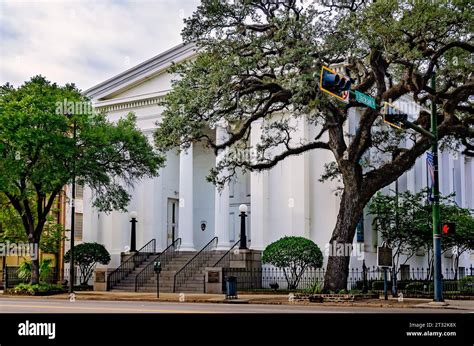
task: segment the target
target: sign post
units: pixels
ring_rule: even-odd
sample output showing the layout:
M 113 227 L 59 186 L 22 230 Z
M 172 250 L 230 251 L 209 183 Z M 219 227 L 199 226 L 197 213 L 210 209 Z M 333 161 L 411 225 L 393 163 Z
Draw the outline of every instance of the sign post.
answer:
M 388 301 L 388 286 L 387 269 L 392 266 L 392 248 L 388 247 L 388 246 L 384 241 L 382 245 L 383 246 L 379 247 L 378 246 L 377 257 L 377 265 L 378 267 L 382 267 L 384 271 L 384 299 Z

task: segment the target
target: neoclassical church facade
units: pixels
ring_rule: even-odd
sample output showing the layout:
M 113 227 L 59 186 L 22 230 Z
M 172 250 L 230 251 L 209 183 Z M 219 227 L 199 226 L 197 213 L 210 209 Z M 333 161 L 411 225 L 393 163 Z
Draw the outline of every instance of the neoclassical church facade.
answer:
M 219 159 L 210 148 L 195 143 L 189 150 L 181 152 L 168 151 L 166 166 L 160 170 L 158 177 L 137 182 L 131 193 L 133 197 L 128 211 L 137 211 L 137 248 L 155 238 L 158 250 L 163 250 L 179 236 L 182 240 L 181 251 L 199 251 L 212 237 L 218 237 L 217 250 L 229 249 L 239 238 L 240 224 L 239 205 L 244 204 L 248 206 L 247 231 L 249 248 L 259 250 L 285 235 L 303 236 L 312 239 L 325 253 L 336 220 L 340 199 L 335 193 L 338 188 L 338 182 L 320 182 L 319 179 L 324 170 L 324 164 L 332 161 L 331 152 L 318 150 L 287 158 L 269 171 L 240 175 L 221 191 L 204 179 Z M 92 100 L 93 106 L 106 112 L 110 120 L 114 121 L 130 112 L 136 113 L 138 126 L 151 141 L 153 133 L 160 119 L 162 111 L 159 101 L 171 88 L 172 75 L 167 71 L 171 64 L 193 58 L 197 53 L 193 45 L 182 44 L 160 54 L 151 59 L 89 89 L 84 93 Z M 114 212 L 108 214 L 100 213 L 90 205 L 91 191 L 85 187 L 83 199 L 83 242 L 95 241 L 104 244 L 112 256 L 111 268 L 120 264 L 120 254 L 128 250 L 130 243 L 130 218 L 128 213 Z M 440 154 L 440 187 L 442 195 L 456 191 L 456 201 L 460 206 L 474 208 L 474 162 L 472 158 L 445 152 Z M 381 239 L 372 228 L 370 215 L 365 215 L 354 239 L 357 249 L 363 250 L 363 254 L 357 253 L 351 258 L 351 267 L 361 268 L 363 257 L 369 267 L 376 264 L 376 251 Z M 412 169 L 398 179 L 399 191 L 410 190 L 417 191 L 427 186 L 426 156 L 422 155 Z M 295 140 L 315 135 L 317 129 L 301 120 Z M 426 254 L 421 251 L 406 262 L 413 267 L 427 267 Z M 260 138 L 261 124 L 253 124 L 251 132 L 250 144 L 255 144 Z M 218 126 L 208 132 L 218 141 L 223 140 L 226 134 L 224 129 Z M 459 266 L 467 268 L 473 263 L 474 255 L 467 253 L 462 256 Z M 348 134 L 355 130 L 357 114 L 356 109 L 347 124 Z M 453 255 L 448 253 L 443 256 L 443 268 L 451 268 L 453 264 Z M 393 184 L 385 188 L 386 192 L 394 188 Z

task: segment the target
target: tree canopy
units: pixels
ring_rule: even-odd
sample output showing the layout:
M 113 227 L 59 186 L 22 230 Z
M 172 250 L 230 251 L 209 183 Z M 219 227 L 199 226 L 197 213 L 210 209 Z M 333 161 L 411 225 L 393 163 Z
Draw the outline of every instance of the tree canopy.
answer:
M 74 246 L 74 256 L 75 264 L 79 267 L 80 271 L 80 279 L 81 285 L 86 285 L 91 277 L 95 268 L 97 264 L 101 264 L 105 265 L 109 263 L 111 259 L 110 255 L 103 245 L 94 242 L 92 243 L 82 243 L 78 245 Z M 71 255 L 69 250 L 64 256 L 65 263 L 70 263 Z
M 163 150 L 175 147 L 185 147 L 194 141 L 203 141 L 217 152 L 228 149 L 253 149 L 256 155 L 226 155 L 210 173 L 209 180 L 222 185 L 239 171 L 258 171 L 271 168 L 288 157 L 312 150 L 328 150 L 334 155 L 334 162 L 327 165 L 330 170 L 325 177 L 339 176 L 343 184 L 339 214 L 330 242 L 352 243 L 356 226 L 368 201 L 379 190 L 392 182 L 411 167 L 417 158 L 431 146 L 431 138 L 409 130 L 400 132 L 383 125 L 380 108 L 373 109 L 353 100 L 346 104 L 319 91 L 319 76 L 322 66 L 340 65 L 354 81 L 352 89 L 373 96 L 378 105 L 406 97 L 422 108 L 422 112 L 412 111 L 415 123 L 429 130 L 429 113 L 423 110 L 434 102 L 437 106 L 439 138 L 472 156 L 473 118 L 472 41 L 474 4 L 467 0 L 455 0 L 442 2 L 420 1 L 384 1 L 370 2 L 353 0 L 343 4 L 313 5 L 298 1 L 229 1 L 203 0 L 194 14 L 186 20 L 182 34 L 185 41 L 195 43 L 199 52 L 195 58 L 173 67 L 172 71 L 180 77 L 173 82 L 173 90 L 166 96 L 164 116 L 155 135 L 157 146 Z M 350 258 L 330 256 L 325 284 L 327 289 L 345 289 Z M 310 138 L 295 140 L 295 131 L 302 120 L 315 130 Z M 224 126 L 229 134 L 228 139 L 219 144 L 207 129 L 217 125 Z M 263 130 L 259 143 L 252 147 L 249 142 L 251 127 L 260 121 Z M 347 121 L 353 117 L 356 130 L 351 136 L 347 135 Z M 430 81 L 436 71 L 437 89 L 431 88 Z M 356 108 L 360 115 L 351 115 Z
M 302 276 L 307 268 L 318 268 L 322 266 L 323 260 L 322 253 L 318 246 L 312 241 L 303 237 L 286 236 L 268 245 L 263 252 L 262 261 L 283 269 L 286 280 L 287 280 L 289 289 L 296 289 Z
M 408 191 L 395 195 L 384 195 L 380 193 L 373 197 L 369 205 L 370 212 L 373 216 L 373 227 L 393 249 L 394 269 L 398 271 L 400 265 L 406 263 L 419 249 L 428 252 L 428 276 L 430 275 L 433 263 L 432 245 L 433 241 L 432 206 L 426 202 L 428 194 L 427 189 L 416 193 Z M 452 251 L 455 259 L 454 268 L 457 276 L 459 257 L 468 250 L 474 249 L 474 218 L 471 210 L 457 206 L 451 196 L 441 196 L 440 212 L 441 222 L 455 222 L 457 233 L 443 236 L 442 246 L 444 252 Z M 405 255 L 402 262 L 401 255 Z
M 108 121 L 105 114 L 94 112 L 89 102 L 72 83 L 62 86 L 52 83 L 41 76 L 36 76 L 17 88 L 9 84 L 0 87 L 0 194 L 5 196 L 11 206 L 18 214 L 29 242 L 39 243 L 47 218 L 60 191 L 76 177 L 76 183 L 89 187 L 93 193 L 93 204 L 101 211 L 110 211 L 116 209 L 125 210 L 130 197 L 128 190 L 137 179 L 155 176 L 164 161 L 163 157 L 155 152 L 148 140 L 136 126 L 134 114 L 129 114 L 114 123 Z M 33 261 L 33 283 L 37 282 L 38 266 L 37 261 Z M 75 127 L 76 136 L 72 135 Z

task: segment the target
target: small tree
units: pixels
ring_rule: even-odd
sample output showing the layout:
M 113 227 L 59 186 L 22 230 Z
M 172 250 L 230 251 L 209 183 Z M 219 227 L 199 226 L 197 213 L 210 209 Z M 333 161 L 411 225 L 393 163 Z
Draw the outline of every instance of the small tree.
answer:
M 109 263 L 111 259 L 109 253 L 103 245 L 94 242 L 92 243 L 84 243 L 74 246 L 74 254 L 75 264 L 79 267 L 80 273 L 80 279 L 81 285 L 85 286 L 91 277 L 95 268 L 98 263 L 105 265 Z M 66 263 L 69 263 L 70 259 L 70 251 L 68 251 L 64 257 Z
M 109 121 L 105 113 L 93 111 L 90 103 L 72 83 L 62 86 L 52 83 L 41 76 L 36 76 L 16 89 L 10 84 L 0 86 L 0 193 L 19 216 L 24 233 L 29 243 L 36 245 L 40 244 L 52 208 L 65 185 L 71 184 L 74 177 L 76 183 L 88 187 L 92 192 L 92 204 L 101 211 L 108 212 L 115 210 L 126 211 L 130 196 L 129 192 L 134 183 L 142 178 L 157 176 L 159 168 L 164 165 L 164 157 L 156 152 L 147 138 L 136 125 L 136 117 L 132 114 L 125 114 L 115 122 Z M 31 280 L 33 285 L 39 282 L 39 259 L 33 259 Z
M 445 237 L 442 242 L 443 249 L 452 249 L 454 258 L 454 268 L 455 272 L 454 279 L 457 280 L 458 276 L 459 259 L 462 254 L 469 250 L 474 249 L 474 219 L 469 209 L 461 208 L 454 205 L 445 207 L 445 213 L 441 215 L 443 222 L 454 222 L 456 226 L 456 233 Z
M 427 279 L 431 279 L 433 262 L 432 241 L 433 241 L 432 210 L 431 204 L 427 203 L 427 189 L 415 194 L 408 191 L 394 196 L 387 196 L 380 193 L 373 198 L 370 204 L 370 213 L 374 215 L 373 225 L 387 243 L 394 248 L 393 257 L 394 273 L 398 273 L 399 265 L 404 264 L 414 255 L 417 249 L 422 248 L 427 249 L 428 265 Z M 457 277 L 459 258 L 465 251 L 474 248 L 474 220 L 469 209 L 461 208 L 452 201 L 453 194 L 448 196 L 440 196 L 440 214 L 442 222 L 456 222 L 456 234 L 442 238 L 443 252 L 454 249 L 455 261 L 455 277 Z M 400 263 L 400 257 L 402 253 L 406 254 L 405 260 Z
M 262 261 L 283 269 L 284 274 L 288 285 L 288 289 L 296 289 L 305 270 L 309 267 L 318 268 L 322 266 L 323 259 L 321 250 L 319 248 L 313 241 L 302 237 L 286 236 L 267 246 L 263 252 Z

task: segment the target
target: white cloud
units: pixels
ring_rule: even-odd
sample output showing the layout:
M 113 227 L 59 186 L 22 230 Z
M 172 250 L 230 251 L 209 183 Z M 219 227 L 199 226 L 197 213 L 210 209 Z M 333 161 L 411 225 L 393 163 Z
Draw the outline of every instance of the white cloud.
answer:
M 183 18 L 191 15 L 198 5 L 199 0 L 156 0 L 114 1 L 110 0 L 90 1 L 13 1 L 0 2 L 0 84 L 11 83 L 17 86 L 37 74 L 42 74 L 52 81 L 60 83 L 74 82 L 80 89 L 84 90 L 129 68 L 140 63 L 181 42 L 180 33 L 183 27 Z

